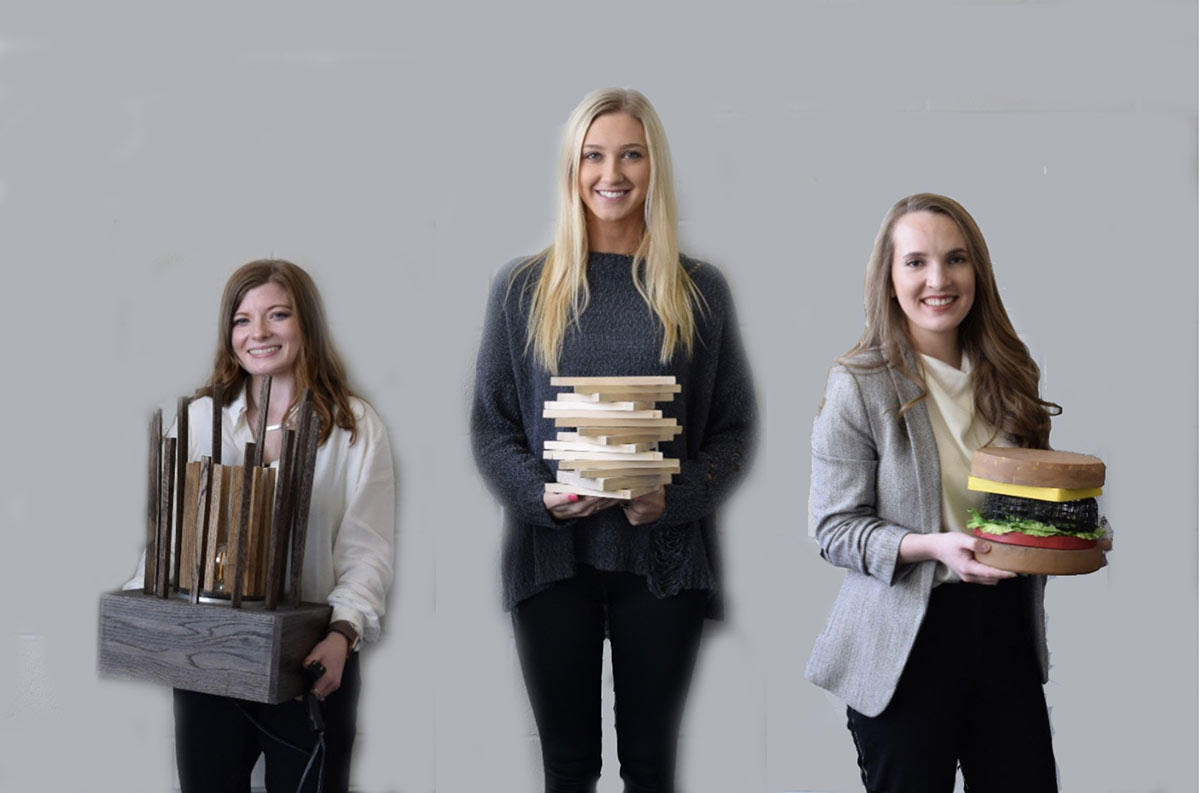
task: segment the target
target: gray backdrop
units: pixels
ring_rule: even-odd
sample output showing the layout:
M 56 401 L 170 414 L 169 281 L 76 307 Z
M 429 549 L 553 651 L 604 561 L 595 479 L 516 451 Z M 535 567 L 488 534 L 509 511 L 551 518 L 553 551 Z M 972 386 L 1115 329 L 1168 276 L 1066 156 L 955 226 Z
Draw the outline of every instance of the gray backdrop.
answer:
M 841 706 L 802 679 L 802 666 L 841 581 L 805 534 L 809 430 L 829 363 L 859 335 L 863 267 L 881 216 L 897 197 L 924 189 L 953 195 L 973 212 L 988 239 L 1010 315 L 1044 370 L 1044 394 L 1067 408 L 1055 425 L 1054 444 L 1101 455 L 1110 469 L 1104 507 L 1118 534 L 1108 570 L 1048 587 L 1052 717 L 1064 791 L 1190 791 L 1196 789 L 1197 4 L 1163 1 L 813 2 L 724 4 L 714 13 L 691 3 L 348 4 L 322 11 L 290 4 L 8 3 L 0 23 L 0 247 L 5 385 L 0 497 L 5 542 L 0 667 L 0 789 L 165 791 L 174 785 L 169 694 L 149 685 L 98 679 L 95 669 L 96 596 L 131 574 L 142 535 L 144 425 L 151 407 L 198 387 L 208 370 L 220 287 L 237 264 L 269 254 L 294 259 L 315 275 L 357 387 L 388 421 L 401 477 L 397 574 L 383 642 L 368 651 L 355 780 L 362 791 L 532 791 L 540 778 L 536 739 L 498 595 L 499 510 L 476 475 L 466 435 L 470 384 L 489 280 L 501 263 L 549 242 L 557 135 L 570 108 L 591 88 L 632 84 L 657 103 L 674 148 L 686 251 L 717 263 L 731 278 L 761 395 L 764 437 L 753 474 L 723 513 L 731 616 L 705 643 L 683 740 L 681 781 L 686 791 L 721 793 L 859 789 Z M 617 788 L 609 720 L 604 792 Z

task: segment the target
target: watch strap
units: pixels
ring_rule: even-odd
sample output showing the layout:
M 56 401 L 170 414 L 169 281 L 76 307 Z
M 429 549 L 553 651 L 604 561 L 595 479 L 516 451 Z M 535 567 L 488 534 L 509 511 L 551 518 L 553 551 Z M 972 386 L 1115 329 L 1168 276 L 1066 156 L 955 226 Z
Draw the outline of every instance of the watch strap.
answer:
M 345 620 L 337 620 L 330 623 L 327 630 L 328 633 L 336 633 L 340 634 L 346 638 L 348 643 L 348 653 L 354 652 L 358 647 L 361 641 L 361 638 L 350 621 Z

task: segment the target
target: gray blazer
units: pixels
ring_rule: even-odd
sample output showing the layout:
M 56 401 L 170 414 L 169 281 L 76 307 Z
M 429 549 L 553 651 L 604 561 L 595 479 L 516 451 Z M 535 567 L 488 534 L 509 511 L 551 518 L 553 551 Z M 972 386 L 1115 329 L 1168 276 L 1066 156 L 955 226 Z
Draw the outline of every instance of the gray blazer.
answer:
M 941 530 L 941 494 L 939 454 L 924 401 L 897 418 L 899 406 L 918 396 L 919 386 L 886 365 L 864 371 L 837 365 L 830 372 L 823 405 L 813 425 L 810 499 L 811 521 L 824 559 L 848 570 L 827 624 L 815 644 L 805 672 L 807 679 L 838 696 L 854 709 L 872 718 L 884 710 L 892 697 L 923 619 L 933 584 L 935 561 L 901 565 L 898 559 L 900 541 L 908 532 L 935 533 Z M 1045 577 L 1034 577 L 1032 621 L 1043 681 L 1047 680 L 1048 656 L 1045 639 L 1043 601 Z M 865 363 L 881 361 L 878 355 L 861 359 Z

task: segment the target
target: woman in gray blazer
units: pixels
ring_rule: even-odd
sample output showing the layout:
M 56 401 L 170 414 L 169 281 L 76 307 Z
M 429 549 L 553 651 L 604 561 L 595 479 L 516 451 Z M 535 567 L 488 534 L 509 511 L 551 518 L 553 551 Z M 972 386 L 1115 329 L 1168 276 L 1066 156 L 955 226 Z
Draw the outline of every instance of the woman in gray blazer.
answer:
M 990 544 L 965 532 L 966 508 L 974 505 L 965 485 L 972 453 L 983 444 L 1048 448 L 1050 417 L 1062 410 L 1038 395 L 1039 369 L 1013 328 L 999 297 L 986 244 L 972 217 L 956 201 L 929 193 L 902 198 L 885 217 L 869 261 L 865 299 L 867 326 L 858 343 L 833 367 L 812 435 L 811 521 L 824 558 L 848 571 L 826 627 L 818 639 L 806 671 L 807 678 L 844 700 L 867 791 L 952 791 L 960 763 L 970 791 L 1057 791 L 1056 775 L 1043 688 L 1048 668 L 1043 609 L 1044 576 L 1017 576 L 974 560 L 987 554 Z

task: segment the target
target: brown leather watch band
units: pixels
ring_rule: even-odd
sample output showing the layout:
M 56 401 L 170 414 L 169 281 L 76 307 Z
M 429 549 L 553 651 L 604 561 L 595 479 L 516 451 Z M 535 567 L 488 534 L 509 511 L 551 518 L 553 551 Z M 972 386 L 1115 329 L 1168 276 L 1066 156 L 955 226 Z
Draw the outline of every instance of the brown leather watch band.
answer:
M 337 633 L 345 637 L 348 643 L 348 653 L 354 652 L 359 646 L 361 639 L 358 633 L 350 622 L 346 620 L 339 620 L 329 623 L 327 633 Z

